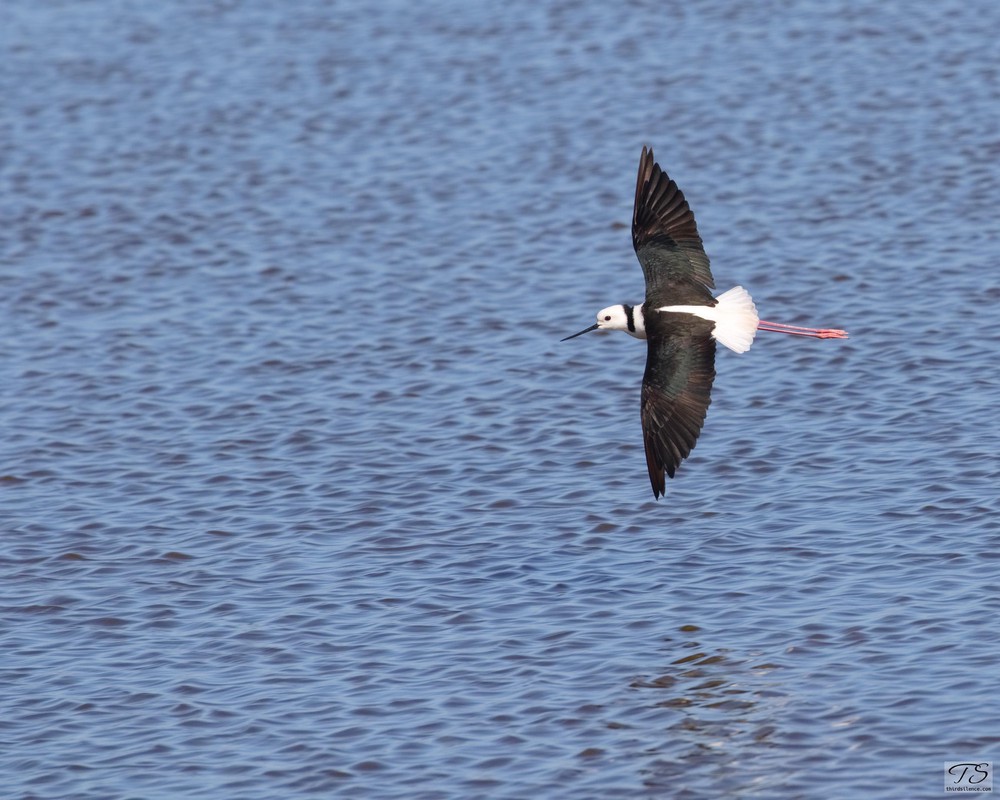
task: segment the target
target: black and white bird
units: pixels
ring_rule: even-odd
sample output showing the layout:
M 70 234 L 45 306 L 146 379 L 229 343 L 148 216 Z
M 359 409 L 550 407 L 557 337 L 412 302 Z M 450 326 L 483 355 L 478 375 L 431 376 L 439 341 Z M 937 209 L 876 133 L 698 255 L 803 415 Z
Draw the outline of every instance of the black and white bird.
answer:
M 620 330 L 647 341 L 647 360 L 642 383 L 640 412 L 648 473 L 655 498 L 665 493 L 665 474 L 670 478 L 695 445 L 707 414 L 715 371 L 716 341 L 737 353 L 748 351 L 758 330 L 821 338 L 848 338 L 844 330 L 818 329 L 760 321 L 751 295 L 739 285 L 713 298 L 714 281 L 693 213 L 679 188 L 655 161 L 652 149 L 643 147 L 638 172 L 632 226 L 633 245 L 645 277 L 645 301 L 641 306 L 613 305 L 598 311 L 596 323 L 562 341 L 596 330 Z

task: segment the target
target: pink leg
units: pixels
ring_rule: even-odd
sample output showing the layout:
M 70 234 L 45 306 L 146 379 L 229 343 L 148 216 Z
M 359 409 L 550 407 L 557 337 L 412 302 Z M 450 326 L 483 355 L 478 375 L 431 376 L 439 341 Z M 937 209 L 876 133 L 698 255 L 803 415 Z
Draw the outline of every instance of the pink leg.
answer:
M 777 323 L 760 320 L 758 323 L 758 330 L 818 338 L 835 338 L 844 339 L 848 338 L 847 332 L 839 329 L 820 329 L 789 325 L 781 323 Z

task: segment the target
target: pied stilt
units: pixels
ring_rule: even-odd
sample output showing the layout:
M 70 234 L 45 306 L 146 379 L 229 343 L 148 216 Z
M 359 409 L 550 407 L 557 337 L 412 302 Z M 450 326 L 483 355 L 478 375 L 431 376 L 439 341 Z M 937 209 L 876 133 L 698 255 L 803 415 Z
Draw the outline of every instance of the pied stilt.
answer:
M 716 341 L 739 354 L 750 348 L 757 330 L 820 338 L 848 338 L 845 330 L 819 329 L 760 321 L 751 295 L 739 285 L 713 298 L 714 281 L 693 214 L 680 190 L 655 161 L 652 149 L 643 148 L 639 166 L 632 226 L 633 245 L 645 277 L 646 291 L 643 306 L 618 304 L 598 311 L 597 323 L 561 341 L 595 330 L 620 330 L 647 341 L 647 360 L 642 385 L 640 410 L 647 469 L 655 498 L 665 493 L 665 474 L 673 478 L 677 468 L 695 446 L 707 413 L 715 370 Z

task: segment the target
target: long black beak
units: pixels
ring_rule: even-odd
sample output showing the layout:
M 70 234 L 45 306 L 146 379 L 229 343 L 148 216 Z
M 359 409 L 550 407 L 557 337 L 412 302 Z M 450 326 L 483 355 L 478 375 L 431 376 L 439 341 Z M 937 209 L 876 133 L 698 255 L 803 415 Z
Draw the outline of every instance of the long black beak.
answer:
M 588 332 L 598 329 L 599 325 L 595 323 L 595 324 L 577 333 L 559 340 L 562 341 L 566 341 L 570 339 L 574 338 Z

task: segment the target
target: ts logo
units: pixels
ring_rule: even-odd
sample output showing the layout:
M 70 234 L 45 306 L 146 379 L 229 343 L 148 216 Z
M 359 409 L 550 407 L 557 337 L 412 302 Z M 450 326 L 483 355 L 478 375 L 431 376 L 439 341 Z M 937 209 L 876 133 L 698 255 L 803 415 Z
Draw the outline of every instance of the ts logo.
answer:
M 982 761 L 980 762 L 945 762 L 945 789 L 951 791 L 992 791 L 992 762 Z

